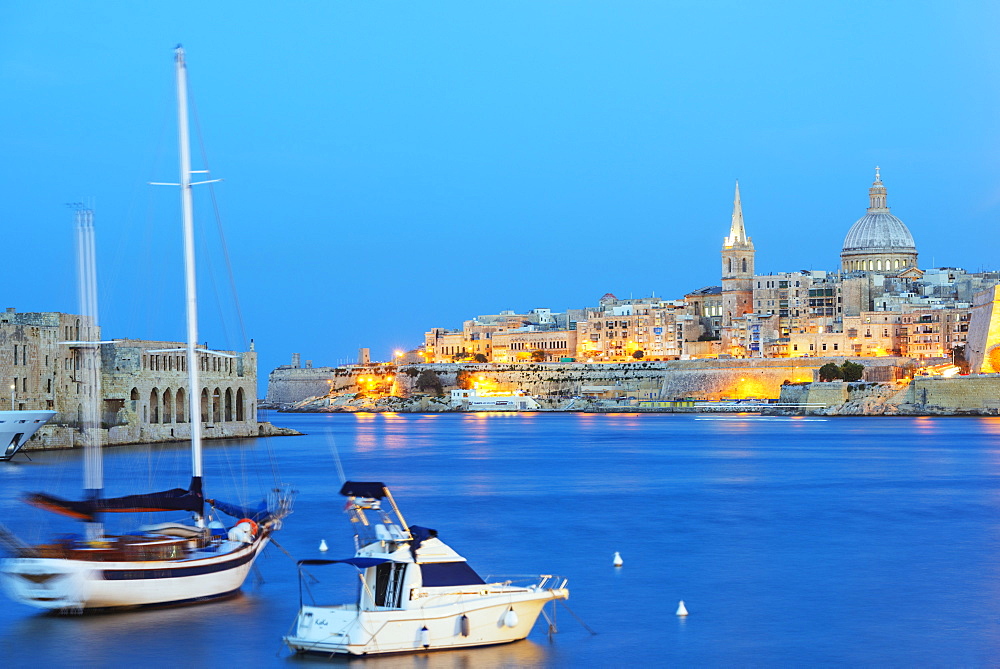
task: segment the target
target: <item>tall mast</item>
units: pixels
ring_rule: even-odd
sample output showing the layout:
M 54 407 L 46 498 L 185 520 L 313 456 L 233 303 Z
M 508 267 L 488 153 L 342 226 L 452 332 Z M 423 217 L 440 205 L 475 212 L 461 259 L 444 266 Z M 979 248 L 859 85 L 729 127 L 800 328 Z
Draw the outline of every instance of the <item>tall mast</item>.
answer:
M 202 464 L 201 421 L 198 364 L 195 349 L 198 336 L 194 235 L 188 118 L 186 69 L 183 49 L 179 44 L 176 53 L 180 172 L 180 184 L 183 225 L 186 295 L 186 315 L 187 327 L 186 356 L 188 375 L 189 421 L 191 428 L 192 472 L 192 487 L 197 486 L 197 493 L 201 491 Z
M 101 498 L 103 490 L 103 468 L 100 438 L 101 372 L 101 357 L 97 333 L 98 321 L 97 295 L 96 256 L 94 237 L 93 211 L 77 203 L 75 215 L 77 246 L 78 292 L 81 332 L 77 332 L 75 357 L 79 365 L 75 378 L 86 398 L 81 404 L 81 427 L 84 431 L 84 487 L 86 496 L 90 499 Z M 99 538 L 103 532 L 102 524 L 98 521 L 87 523 L 87 537 L 92 540 Z

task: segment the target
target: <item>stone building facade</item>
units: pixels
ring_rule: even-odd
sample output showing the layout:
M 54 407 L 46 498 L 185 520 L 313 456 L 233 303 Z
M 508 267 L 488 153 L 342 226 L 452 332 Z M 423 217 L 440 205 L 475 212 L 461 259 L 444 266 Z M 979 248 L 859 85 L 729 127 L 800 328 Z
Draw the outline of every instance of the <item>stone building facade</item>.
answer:
M 181 343 L 171 342 L 124 339 L 101 345 L 103 400 L 102 422 L 109 430 L 109 443 L 147 442 L 189 438 L 192 417 L 189 404 L 186 354 Z M 257 436 L 256 403 L 257 366 L 256 351 L 245 352 L 221 351 L 203 352 L 198 355 L 199 370 L 198 411 L 205 438 Z
M 187 438 L 190 434 L 190 412 L 188 407 L 186 359 L 183 344 L 172 342 L 119 339 L 97 345 L 84 343 L 100 341 L 102 332 L 82 316 L 55 312 L 20 313 L 11 307 L 0 315 L 0 375 L 8 404 L 18 409 L 50 409 L 58 413 L 32 440 L 36 447 L 72 447 L 81 441 L 85 422 L 96 406 L 104 443 L 114 444 L 164 441 Z M 201 384 L 199 392 L 200 417 L 205 438 L 252 436 L 260 434 L 256 414 L 257 353 L 251 352 L 204 352 L 199 357 Z M 94 369 L 100 367 L 100 398 L 95 397 L 97 386 Z

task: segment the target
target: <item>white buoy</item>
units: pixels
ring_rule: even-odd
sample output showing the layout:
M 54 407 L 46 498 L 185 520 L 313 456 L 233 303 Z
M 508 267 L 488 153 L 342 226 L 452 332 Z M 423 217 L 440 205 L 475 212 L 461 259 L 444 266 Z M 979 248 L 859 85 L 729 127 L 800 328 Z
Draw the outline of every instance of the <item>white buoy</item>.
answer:
M 430 636 L 429 629 L 425 626 L 423 626 L 419 634 L 420 639 L 420 643 L 423 648 L 429 648 L 430 644 Z
M 328 547 L 325 539 L 321 541 L 319 547 L 320 551 L 324 552 L 328 551 Z
M 676 616 L 687 616 L 688 612 L 686 608 L 683 600 L 680 600 L 678 608 L 676 612 Z
M 621 557 L 619 552 L 614 552 L 613 565 L 615 567 L 620 567 L 623 565 L 623 561 Z

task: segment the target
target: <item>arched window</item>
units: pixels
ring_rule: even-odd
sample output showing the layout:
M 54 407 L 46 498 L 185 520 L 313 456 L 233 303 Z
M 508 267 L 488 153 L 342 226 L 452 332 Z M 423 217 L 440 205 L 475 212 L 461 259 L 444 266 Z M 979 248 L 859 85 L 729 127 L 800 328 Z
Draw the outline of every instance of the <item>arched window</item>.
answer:
M 238 388 L 236 395 L 236 420 L 241 421 L 245 420 L 244 399 L 244 392 L 242 388 Z
M 180 423 L 187 422 L 185 421 L 186 399 L 186 393 L 184 388 L 178 388 L 175 395 L 176 413 L 176 418 L 175 422 Z
M 880 259 L 876 260 L 876 267 L 877 271 L 881 271 L 882 269 L 882 261 L 883 260 Z
M 213 422 L 216 423 L 221 422 L 222 416 L 222 396 L 220 388 L 216 388 L 213 393 L 212 397 L 213 409 Z
M 748 259 L 744 258 L 742 260 L 742 272 L 746 274 L 748 266 L 747 260 Z
M 731 257 L 727 259 L 728 263 L 728 268 L 727 272 L 731 274 L 733 270 L 732 263 L 732 259 Z
M 173 410 L 172 395 L 170 389 L 165 389 L 163 393 L 163 423 L 171 423 L 173 419 Z
M 158 423 L 160 415 L 159 408 L 159 393 L 157 389 L 153 388 L 150 393 L 149 399 L 150 417 L 150 423 Z
M 233 420 L 233 394 L 231 388 L 227 388 L 225 392 L 225 421 L 229 422 Z
M 209 396 L 207 388 L 204 388 L 201 393 L 201 422 L 206 423 L 209 421 L 210 410 L 209 401 Z

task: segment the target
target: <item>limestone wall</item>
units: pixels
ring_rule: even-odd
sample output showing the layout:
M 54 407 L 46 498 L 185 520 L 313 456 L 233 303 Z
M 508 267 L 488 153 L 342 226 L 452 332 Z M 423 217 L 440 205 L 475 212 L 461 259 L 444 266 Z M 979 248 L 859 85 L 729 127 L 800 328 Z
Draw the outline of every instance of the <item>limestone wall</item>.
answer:
M 375 386 L 385 388 L 392 387 L 396 370 L 395 366 L 389 365 L 368 364 L 337 367 L 301 367 L 283 366 L 275 369 L 269 374 L 266 402 L 273 404 L 292 404 L 308 398 L 330 394 L 356 393 L 362 390 L 361 378 L 371 378 Z
M 950 378 L 936 377 L 915 377 L 908 389 L 905 399 L 908 404 L 942 409 L 948 411 L 976 411 L 986 414 L 997 413 L 1000 408 L 1000 374 L 981 374 L 983 375 L 959 376 Z
M 793 413 L 809 413 L 830 415 L 1000 415 L 1000 374 L 947 377 L 918 376 L 907 384 L 821 382 L 783 387 L 779 404 L 816 404 L 824 406 L 798 409 L 776 409 L 776 412 Z
M 989 373 L 1000 372 L 1000 286 L 996 286 L 991 289 L 975 295 L 966 346 L 966 357 L 969 362 L 971 371 Z
M 397 370 L 390 367 L 381 368 L 382 379 L 387 379 L 395 373 L 391 393 L 407 397 L 418 392 L 416 384 L 422 372 L 429 371 L 437 375 L 444 391 L 457 387 L 462 376 L 467 386 L 480 380 L 495 390 L 523 390 L 530 394 L 546 397 L 573 397 L 597 392 L 606 397 L 629 397 L 637 399 L 667 400 L 685 398 L 713 400 L 726 397 L 741 398 L 777 398 L 784 381 L 798 382 L 815 380 L 817 369 L 829 362 L 843 364 L 844 357 L 832 358 L 750 359 L 717 359 L 619 364 L 558 363 L 482 364 L 462 363 L 402 366 Z M 296 403 L 315 396 L 360 392 L 359 378 L 371 379 L 373 374 L 368 366 L 353 368 L 277 368 L 269 376 L 268 401 L 279 403 Z M 892 358 L 864 358 L 856 360 L 873 371 L 904 366 L 907 360 Z

